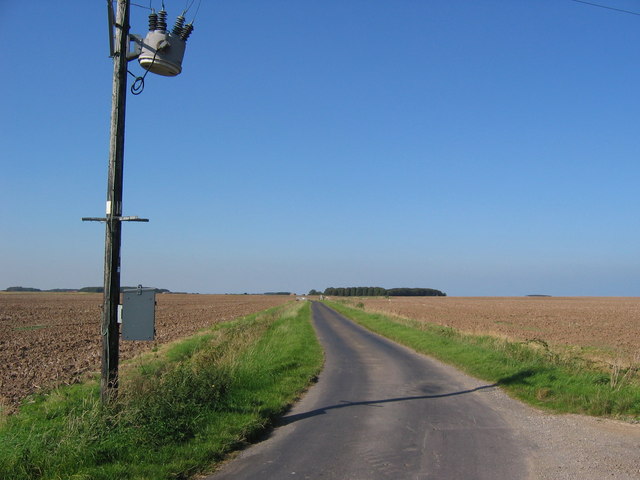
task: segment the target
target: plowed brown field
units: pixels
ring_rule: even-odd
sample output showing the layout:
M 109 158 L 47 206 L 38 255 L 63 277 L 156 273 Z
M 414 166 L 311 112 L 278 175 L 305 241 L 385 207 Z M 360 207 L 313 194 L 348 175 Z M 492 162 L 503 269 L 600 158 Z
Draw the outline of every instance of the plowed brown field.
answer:
M 26 396 L 43 388 L 76 382 L 88 372 L 100 370 L 101 342 L 100 333 L 102 294 L 32 293 L 2 293 L 0 295 L 0 405 L 12 409 Z M 150 342 L 120 341 L 121 359 L 126 359 L 160 344 L 169 342 L 192 334 L 199 330 L 218 322 L 226 321 L 291 301 L 289 296 L 237 295 L 197 295 L 163 294 L 157 295 L 156 320 L 157 340 Z
M 580 297 L 506 297 L 502 298 L 426 297 L 390 297 L 389 299 L 379 298 L 358 298 L 350 302 L 363 302 L 367 311 L 377 311 L 454 328 L 468 333 L 493 335 L 519 341 L 542 340 L 553 348 L 596 361 L 627 364 L 640 362 L 640 297 L 604 297 L 600 298 Z

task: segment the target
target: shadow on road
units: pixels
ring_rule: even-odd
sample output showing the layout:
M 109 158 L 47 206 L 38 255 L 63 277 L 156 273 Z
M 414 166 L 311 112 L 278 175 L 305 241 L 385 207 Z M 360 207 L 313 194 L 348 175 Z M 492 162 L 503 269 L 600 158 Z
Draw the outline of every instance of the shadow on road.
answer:
M 461 391 L 442 394 L 425 395 L 402 397 L 378 400 L 351 402 L 345 401 L 337 405 L 333 405 L 317 409 L 307 412 L 283 417 L 276 422 L 276 426 L 282 426 L 313 417 L 326 414 L 330 410 L 356 406 L 377 406 L 381 404 L 399 402 L 418 400 L 433 399 L 449 397 L 473 393 L 479 391 L 496 387 L 499 383 L 489 385 L 485 385 L 468 390 Z

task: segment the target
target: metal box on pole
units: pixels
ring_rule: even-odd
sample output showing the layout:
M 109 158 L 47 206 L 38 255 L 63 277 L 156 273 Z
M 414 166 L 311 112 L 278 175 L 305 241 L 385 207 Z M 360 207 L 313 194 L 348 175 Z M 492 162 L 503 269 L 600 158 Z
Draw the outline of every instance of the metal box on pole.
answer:
M 154 340 L 155 336 L 155 297 L 156 293 L 155 289 L 147 289 L 140 288 L 133 290 L 125 290 L 123 293 L 122 318 L 122 336 L 123 340 Z

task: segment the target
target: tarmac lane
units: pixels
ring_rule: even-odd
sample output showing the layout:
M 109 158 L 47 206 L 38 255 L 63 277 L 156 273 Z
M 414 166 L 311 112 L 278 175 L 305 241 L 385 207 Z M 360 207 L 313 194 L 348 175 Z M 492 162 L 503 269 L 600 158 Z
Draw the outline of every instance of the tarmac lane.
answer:
M 496 386 L 484 384 L 364 329 L 321 303 L 312 303 L 314 324 L 325 352 L 325 365 L 318 381 L 279 423 L 267 439 L 246 449 L 236 458 L 226 463 L 206 480 L 269 480 L 292 479 L 371 480 L 395 479 L 492 480 L 515 480 L 529 478 L 529 445 L 525 436 L 515 431 L 492 404 L 490 392 Z

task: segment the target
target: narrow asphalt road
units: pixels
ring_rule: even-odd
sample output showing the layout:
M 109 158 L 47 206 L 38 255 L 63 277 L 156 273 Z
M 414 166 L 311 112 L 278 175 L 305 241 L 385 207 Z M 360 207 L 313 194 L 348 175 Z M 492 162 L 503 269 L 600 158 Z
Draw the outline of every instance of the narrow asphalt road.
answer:
M 207 480 L 244 480 L 317 479 L 353 480 L 410 479 L 519 480 L 528 477 L 525 442 L 491 405 L 491 395 L 484 394 L 493 386 L 479 384 L 471 389 L 465 378 L 429 359 L 361 328 L 322 304 L 314 303 L 312 308 L 315 326 L 326 354 L 326 363 L 318 382 L 282 420 L 266 440 L 247 449 Z

